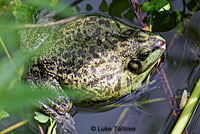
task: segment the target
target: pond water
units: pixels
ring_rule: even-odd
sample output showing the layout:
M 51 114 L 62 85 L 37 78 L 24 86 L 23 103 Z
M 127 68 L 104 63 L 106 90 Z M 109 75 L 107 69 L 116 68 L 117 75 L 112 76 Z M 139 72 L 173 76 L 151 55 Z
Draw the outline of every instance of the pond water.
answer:
M 191 90 L 195 82 L 199 76 L 199 65 L 194 67 L 195 62 L 198 60 L 199 50 L 196 45 L 200 42 L 199 34 L 200 30 L 200 26 L 197 25 L 200 18 L 200 14 L 195 12 L 191 18 L 192 19 L 185 20 L 183 25 L 180 26 L 184 29 L 179 36 L 177 34 L 178 26 L 177 26 L 170 30 L 165 32 L 159 32 L 166 40 L 168 45 L 166 60 L 164 66 L 165 71 L 171 87 L 174 93 L 179 93 L 183 89 L 187 89 Z M 166 101 L 161 101 L 157 102 L 148 104 L 141 107 L 140 111 L 130 106 L 125 116 L 128 116 L 128 118 L 125 117 L 122 121 L 118 126 L 134 127 L 136 131 L 128 131 L 125 133 L 143 134 L 154 133 L 162 133 L 167 121 L 168 117 L 171 113 L 170 104 Z M 109 133 L 109 130 L 106 130 L 105 127 L 109 127 L 113 128 L 118 120 L 123 111 L 127 111 L 127 107 L 119 107 L 112 110 L 106 112 L 92 113 L 82 112 L 78 112 L 75 116 L 75 120 L 78 132 L 83 133 Z M 102 13 L 98 8 L 103 2 L 107 3 L 109 8 L 108 12 L 104 12 L 102 14 L 111 15 L 117 17 L 122 21 L 130 25 L 135 27 L 139 27 L 138 23 L 136 23 L 131 7 L 128 3 L 124 2 L 120 2 L 115 0 L 111 1 L 100 1 L 96 2 L 87 0 L 80 2 L 77 6 L 81 8 L 81 12 L 88 12 L 87 7 L 91 6 L 93 8 L 90 12 L 98 12 Z M 165 97 L 161 84 L 159 80 L 159 77 L 156 73 L 153 78 L 157 82 L 150 86 L 158 88 L 151 91 L 148 99 L 152 99 L 156 98 Z M 183 6 L 180 1 L 171 3 L 172 11 L 175 10 L 183 11 Z M 185 13 L 192 13 L 189 11 L 185 11 Z M 118 131 L 120 133 L 124 133 L 126 132 L 122 132 Z M 188 76 L 192 75 L 192 77 Z
M 194 13 L 190 11 L 186 10 L 185 13 L 193 13 L 192 17 L 189 19 L 185 19 L 180 27 L 184 30 L 178 35 L 177 30 L 179 30 L 179 26 L 175 26 L 175 27 L 168 31 L 162 32 L 158 32 L 167 40 L 167 49 L 166 60 L 164 64 L 164 68 L 171 87 L 174 93 L 180 95 L 183 89 L 187 89 L 191 91 L 200 74 L 199 69 L 199 55 L 200 29 L 200 25 L 197 25 L 200 20 L 200 16 L 199 12 Z M 118 131 L 118 133 L 146 134 L 153 133 L 163 133 L 165 128 L 167 124 L 167 120 L 171 113 L 171 109 L 168 101 L 160 101 L 148 104 L 142 106 L 140 110 L 133 107 L 129 107 L 124 119 L 122 119 L 118 126 L 132 127 L 136 129 L 133 131 Z M 109 127 L 113 128 L 116 124 L 121 114 L 128 109 L 125 107 L 118 107 L 106 112 L 92 113 L 83 112 L 79 112 L 75 115 L 75 119 L 76 125 L 78 132 L 83 133 L 110 133 L 110 131 L 105 129 L 105 127 Z M 128 2 L 120 2 L 116 0 L 110 1 L 111 0 L 101 1 L 95 2 L 91 0 L 86 0 L 76 5 L 81 8 L 81 12 L 88 12 L 87 8 L 89 4 L 93 8 L 90 12 L 98 12 L 102 13 L 99 9 L 100 5 L 104 2 L 110 7 L 108 12 L 102 12 L 103 14 L 115 16 L 120 20 L 132 26 L 136 27 L 140 27 L 134 17 L 132 8 Z M 148 88 L 154 87 L 158 87 L 150 92 L 148 99 L 153 99 L 162 97 L 165 98 L 165 95 L 160 82 L 158 74 L 154 74 L 153 79 L 157 81 L 152 85 Z M 171 3 L 171 11 L 183 11 L 183 5 L 180 1 L 178 2 L 176 1 Z M 193 133 L 198 133 L 198 131 L 193 130 Z M 115 6 L 115 8 L 111 7 Z
M 160 22 L 162 22 L 161 26 L 154 27 L 153 30 L 161 35 L 166 40 L 167 44 L 166 58 L 164 63 L 164 69 L 171 88 L 176 95 L 180 95 L 184 88 L 190 92 L 193 88 L 200 75 L 200 67 L 199 63 L 200 53 L 199 49 L 200 47 L 200 12 L 192 12 L 188 10 L 182 1 L 177 1 L 171 2 L 171 14 L 175 11 L 179 11 L 185 15 L 192 14 L 191 19 L 184 18 L 179 25 L 177 20 L 171 20 L 170 22 L 177 21 L 174 23 L 167 23 L 167 19 Z M 170 117 L 171 113 L 171 108 L 168 101 L 164 100 L 165 101 L 160 101 L 143 105 L 139 107 L 129 106 L 131 107 L 122 106 L 106 111 L 100 112 L 81 110 L 76 113 L 74 117 L 78 133 L 83 134 L 105 134 L 109 133 L 132 134 L 142 134 L 157 133 L 164 134 L 167 130 Z M 133 27 L 141 28 L 133 12 L 133 8 L 128 1 L 112 0 L 76 0 L 63 0 L 66 4 L 71 4 L 73 7 L 73 14 L 82 13 L 88 13 L 93 14 L 97 13 L 106 16 L 112 16 L 121 21 Z M 148 92 L 148 99 L 165 98 L 165 95 L 160 81 L 160 77 L 156 72 L 151 80 L 155 80 L 155 83 L 149 85 L 149 88 L 153 88 L 149 94 Z M 24 131 L 35 133 L 37 128 L 36 126 L 32 124 L 16 130 L 15 133 L 25 133 Z M 191 127 L 192 134 L 199 134 L 199 124 L 194 124 Z M 131 129 L 127 131 L 119 131 L 111 132 L 109 128 L 115 128 L 115 125 L 117 130 L 120 127 L 126 127 Z M 8 122 L 12 120 L 20 120 L 16 117 L 11 117 L 3 126 L 5 127 Z M 125 104 L 133 105 L 132 101 Z M 198 120 L 198 115 L 195 119 Z M 165 25 L 171 25 L 166 27 Z

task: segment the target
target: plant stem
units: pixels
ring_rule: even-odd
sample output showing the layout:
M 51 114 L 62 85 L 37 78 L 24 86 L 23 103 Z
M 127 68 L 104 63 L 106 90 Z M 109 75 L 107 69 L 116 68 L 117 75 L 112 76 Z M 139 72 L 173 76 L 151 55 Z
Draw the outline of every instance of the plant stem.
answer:
M 178 120 L 176 124 L 171 133 L 172 134 L 182 134 L 182 133 L 190 118 L 195 108 L 197 103 L 200 98 L 200 77 L 189 99 L 185 107 Z
M 149 31 L 152 32 L 152 20 L 153 12 L 151 10 L 150 14 L 150 18 L 149 27 Z
M 25 120 L 23 121 L 22 121 L 4 130 L 0 132 L 0 134 L 5 134 L 15 129 L 24 125 L 28 123 L 28 122 L 29 121 Z
M 15 70 L 16 73 L 19 80 L 21 80 L 20 76 L 14 63 L 9 52 L 8 51 L 1 37 L 0 38 L 0 43 L 4 50 L 11 64 Z

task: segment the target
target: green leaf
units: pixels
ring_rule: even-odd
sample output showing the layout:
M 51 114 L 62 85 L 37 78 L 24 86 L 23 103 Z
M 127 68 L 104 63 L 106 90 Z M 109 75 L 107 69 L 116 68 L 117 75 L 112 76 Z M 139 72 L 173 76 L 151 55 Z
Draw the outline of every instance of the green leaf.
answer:
M 49 120 L 49 116 L 47 116 L 41 113 L 37 112 L 35 112 L 35 114 L 34 119 L 41 123 L 45 123 Z
M 156 11 L 158 11 L 165 6 L 168 2 L 167 0 L 152 0 L 151 2 L 151 6 L 153 6 Z
M 158 11 L 162 12 L 160 11 L 165 11 L 170 10 L 171 7 L 169 3 L 167 4 L 162 8 Z
M 76 12 L 79 13 L 80 13 L 81 9 L 77 6 L 76 7 Z
M 149 12 L 153 10 L 153 8 L 150 4 L 150 2 L 147 2 L 143 3 L 143 4 L 141 8 L 143 12 Z
M 89 4 L 86 5 L 86 10 L 89 11 L 93 10 L 93 7 Z
M 129 20 L 132 22 L 134 17 L 135 17 L 133 12 L 129 12 L 133 10 L 130 10 L 131 8 L 128 2 L 129 1 L 117 0 L 112 0 L 112 4 L 111 2 L 108 8 L 108 11 L 111 16 L 116 16 L 114 17 L 123 18 L 124 16 L 124 12 L 128 18 L 125 18 Z M 118 6 L 115 5 L 120 5 L 120 9 Z
M 9 117 L 9 114 L 5 111 L 2 109 L 0 111 L 0 120 L 4 118 Z
M 187 4 L 187 8 L 191 11 L 195 12 L 200 10 L 200 1 L 198 0 L 189 0 L 189 2 Z
M 160 12 L 158 11 L 162 9 L 160 8 L 164 8 L 165 10 L 166 6 L 165 8 L 166 4 L 169 9 L 171 7 L 167 4 L 169 4 L 167 0 L 150 0 L 152 1 L 143 3 L 142 8 L 141 8 L 143 12 L 150 12 L 155 11 Z
M 0 104 L 3 108 L 12 109 L 12 110 L 20 108 L 19 107 L 19 106 L 23 106 L 30 107 L 35 105 L 39 99 L 48 97 L 53 96 L 53 92 L 47 89 L 38 89 L 33 91 L 30 87 L 24 84 L 21 84 L 21 86 L 18 82 L 15 87 L 9 91 L 1 91 L 0 93 L 0 97 L 1 99 Z
M 25 5 L 19 0 L 15 0 L 15 4 L 12 6 L 11 7 L 12 13 L 15 18 L 17 22 L 26 23 L 30 22 L 30 19 L 31 17 L 36 11 L 37 10 L 36 7 L 31 6 L 29 5 Z
M 33 7 L 37 7 L 37 10 L 41 10 L 56 11 L 56 13 L 62 16 L 63 17 L 67 17 L 71 16 L 74 12 L 74 9 L 69 5 L 68 5 L 62 1 L 57 1 L 56 5 L 52 6 L 52 1 L 50 0 L 40 0 L 42 1 L 34 0 L 25 0 L 27 1 L 22 1 L 24 2 L 23 4 L 27 6 L 31 5 Z
M 108 10 L 108 5 L 106 1 L 104 0 L 102 0 L 101 4 L 99 6 L 99 10 L 103 12 L 107 12 Z
M 170 30 L 177 26 L 177 13 L 175 12 L 169 13 L 165 12 L 161 13 L 160 12 L 156 12 L 154 15 L 155 17 L 153 19 L 153 32 L 165 32 Z

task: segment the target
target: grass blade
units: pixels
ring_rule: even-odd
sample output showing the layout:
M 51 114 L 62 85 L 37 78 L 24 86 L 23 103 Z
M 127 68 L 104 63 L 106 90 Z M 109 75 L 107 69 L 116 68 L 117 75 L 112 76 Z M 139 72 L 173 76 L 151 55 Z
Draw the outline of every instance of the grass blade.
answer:
M 200 77 L 189 99 L 185 107 L 178 120 L 176 124 L 171 133 L 172 134 L 182 134 L 182 133 L 190 118 L 194 110 L 197 103 L 200 98 Z

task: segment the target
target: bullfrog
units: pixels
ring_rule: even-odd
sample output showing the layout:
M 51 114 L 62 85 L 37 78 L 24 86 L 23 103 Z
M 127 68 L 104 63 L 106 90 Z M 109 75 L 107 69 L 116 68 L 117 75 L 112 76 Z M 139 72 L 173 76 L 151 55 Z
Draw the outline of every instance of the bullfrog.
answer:
M 50 107 L 44 103 L 40 102 L 42 108 L 47 114 L 62 115 L 66 115 L 71 107 L 71 102 L 82 105 L 94 105 L 100 103 L 108 102 L 129 94 L 135 90 L 139 90 L 144 80 L 166 49 L 166 42 L 161 36 L 145 31 L 131 27 L 121 22 L 108 17 L 100 16 L 81 16 L 71 22 L 35 28 L 28 28 L 21 31 L 21 49 L 25 52 L 34 52 L 35 55 L 32 59 L 29 71 L 26 77 L 27 82 L 34 88 L 43 87 L 57 91 L 55 99 L 49 101 Z M 37 24 L 44 24 L 52 21 L 54 14 L 47 14 L 39 17 Z

